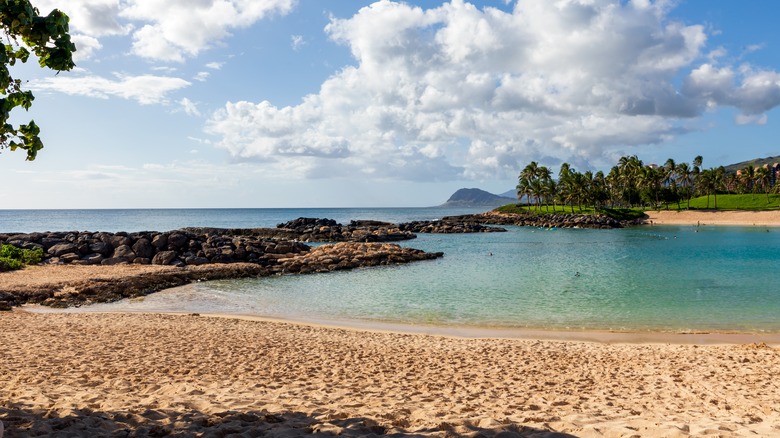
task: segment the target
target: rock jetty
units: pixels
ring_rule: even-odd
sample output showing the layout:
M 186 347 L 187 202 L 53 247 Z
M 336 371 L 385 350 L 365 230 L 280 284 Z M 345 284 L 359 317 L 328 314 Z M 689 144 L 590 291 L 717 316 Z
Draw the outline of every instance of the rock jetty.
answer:
M 568 214 L 569 213 L 539 215 L 535 214 L 505 213 L 491 211 L 485 213 L 470 215 L 443 217 L 442 221 L 457 221 L 465 223 L 528 226 L 548 228 L 577 228 L 606 229 L 621 228 L 631 225 L 637 225 L 632 221 L 619 221 L 605 215 Z
M 8 310 L 12 307 L 28 303 L 37 303 L 57 307 L 76 306 L 99 302 L 110 302 L 125 298 L 147 295 L 160 290 L 199 281 L 234 278 L 259 277 L 274 275 L 316 273 L 383 265 L 401 264 L 443 257 L 443 252 L 431 253 L 387 243 L 341 242 L 313 248 L 303 243 L 276 239 L 259 239 L 249 236 L 224 235 L 178 230 L 164 233 L 152 232 L 125 233 L 59 232 L 16 234 L 0 234 L 0 242 L 27 249 L 41 248 L 45 254 L 43 266 L 34 267 L 29 270 L 0 274 L 0 310 Z M 63 265 L 95 269 L 114 269 L 115 275 L 104 276 L 82 275 L 77 278 L 59 278 L 45 268 L 67 268 Z M 51 275 L 52 280 L 33 284 L 29 280 L 29 275 Z M 20 281 L 12 282 L 12 276 L 23 273 Z
M 311 251 L 297 255 L 293 257 L 280 259 L 278 264 L 272 268 L 275 273 L 302 273 L 325 272 L 341 270 L 348 270 L 360 267 L 401 264 L 417 261 L 436 259 L 443 256 L 442 252 L 431 253 L 411 248 L 401 247 L 397 244 L 375 243 L 341 242 L 313 248 Z
M 445 218 L 444 220 L 424 221 L 416 221 L 399 224 L 398 228 L 403 231 L 418 233 L 438 233 L 442 234 L 463 233 L 507 232 L 506 228 L 490 227 L 474 222 L 467 222 Z
M 273 238 L 304 242 L 394 242 L 414 239 L 418 236 L 411 232 L 400 230 L 397 225 L 385 222 L 362 220 L 364 221 L 352 221 L 346 226 L 339 223 L 332 219 L 312 218 L 300 218 L 279 224 L 275 228 L 257 228 L 235 229 L 207 228 L 184 228 L 185 231 L 201 234 L 206 233 L 214 233 L 222 235 L 262 238 Z
M 181 266 L 220 263 L 248 262 L 268 266 L 274 264 L 277 259 L 283 257 L 290 257 L 310 250 L 309 246 L 299 242 L 275 239 L 266 239 L 209 233 L 195 233 L 183 230 L 166 232 L 136 232 L 132 233 L 120 232 L 115 233 L 101 232 L 58 232 L 15 234 L 0 234 L 0 242 L 26 249 L 41 248 L 44 252 L 44 262 L 55 264 L 93 265 L 144 264 Z

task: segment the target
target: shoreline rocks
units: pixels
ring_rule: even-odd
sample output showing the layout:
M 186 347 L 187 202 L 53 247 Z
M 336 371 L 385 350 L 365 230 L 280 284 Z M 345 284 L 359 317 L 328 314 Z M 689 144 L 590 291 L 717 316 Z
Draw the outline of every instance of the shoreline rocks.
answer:
M 399 224 L 398 227 L 400 230 L 418 233 L 433 233 L 437 234 L 472 233 L 499 232 L 506 232 L 506 229 L 497 227 L 488 227 L 476 222 L 469 222 L 445 218 L 441 220 L 429 221 L 416 221 Z
M 195 282 L 222 279 L 233 279 L 277 275 L 318 273 L 385 265 L 392 265 L 439 258 L 443 256 L 442 252 L 431 253 L 387 243 L 342 242 L 311 248 L 301 243 L 280 241 L 274 243 L 274 252 L 264 253 L 251 262 L 215 262 L 207 260 L 206 264 L 184 263 L 151 266 L 147 264 L 135 264 L 125 261 L 118 263 L 105 263 L 100 266 L 85 266 L 74 261 L 66 264 L 64 256 L 76 253 L 66 252 L 54 257 L 56 250 L 50 255 L 49 263 L 40 265 L 31 269 L 0 274 L 0 310 L 8 310 L 26 303 L 34 303 L 54 307 L 69 307 L 143 296 L 165 289 Z M 78 274 L 76 279 L 57 278 L 57 268 L 61 273 L 70 269 L 107 269 L 108 275 L 90 275 L 86 272 Z M 170 259 L 181 260 L 181 256 L 168 245 L 159 244 L 162 251 L 158 251 L 152 258 L 162 258 L 161 263 Z M 43 275 L 46 281 L 34 284 L 28 280 L 31 275 Z M 12 284 L 6 278 L 18 273 L 23 281 Z M 173 247 L 184 244 L 182 237 L 174 237 Z M 54 243 L 57 239 L 51 238 L 49 249 L 64 243 Z M 15 234 L 13 242 L 19 243 L 21 236 Z M 121 246 L 133 247 L 126 244 L 115 247 L 114 255 Z M 40 233 L 48 235 L 57 235 L 57 233 Z M 133 236 L 120 236 L 133 240 Z M 222 258 L 227 257 L 223 251 Z
M 402 247 L 396 244 L 378 243 L 339 242 L 334 244 L 319 246 L 306 253 L 289 258 L 280 259 L 278 264 L 272 268 L 274 273 L 293 273 L 300 274 L 354 269 L 364 267 L 410 263 L 414 261 L 431 260 L 443 257 L 443 252 L 430 253 L 417 249 Z
M 538 215 L 534 214 L 502 213 L 495 211 L 471 215 L 443 217 L 442 221 L 458 221 L 466 223 L 529 226 L 547 228 L 575 228 L 606 229 L 623 228 L 627 226 L 638 225 L 642 221 L 619 221 L 604 215 L 590 215 L 565 213 Z
M 200 265 L 212 263 L 226 263 L 245 262 L 268 266 L 272 265 L 280 255 L 285 257 L 309 251 L 311 247 L 299 242 L 269 238 L 261 238 L 230 235 L 221 235 L 214 232 L 195 233 L 184 230 L 176 230 L 168 232 L 136 232 L 132 233 L 120 232 L 115 233 L 101 232 L 57 232 L 14 234 L 0 234 L 0 242 L 25 249 L 41 248 L 44 252 L 44 263 L 86 265 L 148 264 L 177 266 Z

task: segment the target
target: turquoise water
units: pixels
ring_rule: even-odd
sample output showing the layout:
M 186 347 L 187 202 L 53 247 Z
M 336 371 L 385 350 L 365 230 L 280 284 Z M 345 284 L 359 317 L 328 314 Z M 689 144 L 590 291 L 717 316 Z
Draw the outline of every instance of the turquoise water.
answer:
M 92 307 L 86 310 L 161 311 L 239 314 L 310 321 L 352 321 L 468 327 L 531 328 L 564 330 L 705 331 L 780 332 L 780 284 L 775 276 L 780 258 L 780 228 L 659 226 L 614 230 L 582 230 L 509 227 L 509 232 L 465 235 L 423 235 L 402 245 L 446 253 L 442 259 L 401 266 L 364 269 L 348 272 L 199 283 L 154 294 L 143 299 Z M 370 218 L 381 219 L 381 211 L 373 210 L 374 216 L 354 215 L 345 220 Z M 324 216 L 315 214 L 298 214 L 273 221 L 282 221 L 301 216 Z

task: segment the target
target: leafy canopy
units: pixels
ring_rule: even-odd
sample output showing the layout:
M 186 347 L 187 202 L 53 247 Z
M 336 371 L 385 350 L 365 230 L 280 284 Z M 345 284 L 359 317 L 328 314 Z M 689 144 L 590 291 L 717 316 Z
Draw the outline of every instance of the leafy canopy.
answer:
M 34 99 L 32 92 L 22 90 L 22 80 L 12 78 L 9 68 L 19 62 L 25 63 L 32 52 L 38 59 L 41 67 L 46 67 L 59 72 L 70 70 L 75 66 L 71 57 L 76 48 L 69 35 L 69 19 L 67 15 L 56 9 L 44 17 L 39 15 L 38 9 L 32 6 L 28 0 L 0 0 L 0 24 L 3 40 L 3 48 L 0 52 L 0 92 L 3 96 L 0 100 L 0 149 L 7 148 L 13 151 L 19 148 L 27 152 L 27 160 L 34 160 L 39 150 L 44 147 L 38 135 L 40 131 L 34 121 L 16 126 L 8 122 L 12 110 L 17 107 L 29 109 Z

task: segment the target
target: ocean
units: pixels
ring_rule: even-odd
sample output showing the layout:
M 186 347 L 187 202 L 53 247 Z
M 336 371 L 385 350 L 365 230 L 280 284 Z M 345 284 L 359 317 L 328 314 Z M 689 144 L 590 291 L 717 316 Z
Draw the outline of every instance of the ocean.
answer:
M 441 259 L 400 266 L 371 268 L 323 274 L 205 282 L 159 292 L 144 298 L 84 307 L 76 311 L 149 311 L 235 314 L 315 322 L 420 325 L 473 328 L 697 332 L 702 331 L 780 333 L 780 282 L 774 277 L 780 258 L 780 229 L 760 227 L 643 226 L 616 230 L 554 229 L 509 226 L 506 233 L 423 235 L 402 245 L 446 254 Z M 345 223 L 357 218 L 402 222 L 484 211 L 480 209 L 393 209 L 77 210 L 64 211 L 26 210 L 0 211 L 0 232 L 60 231 L 64 230 L 117 231 L 167 230 L 188 226 L 241 227 L 269 227 L 299 217 L 326 217 Z

